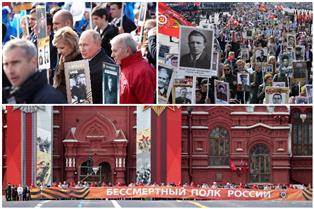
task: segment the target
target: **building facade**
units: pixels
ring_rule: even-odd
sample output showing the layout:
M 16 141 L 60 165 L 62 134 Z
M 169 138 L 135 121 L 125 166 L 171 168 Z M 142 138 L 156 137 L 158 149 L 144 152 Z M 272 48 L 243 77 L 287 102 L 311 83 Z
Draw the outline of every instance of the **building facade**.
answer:
M 221 185 L 227 182 L 242 183 L 264 183 L 283 184 L 296 183 L 307 184 L 312 182 L 312 106 L 293 107 L 279 106 L 272 107 L 268 106 L 192 106 L 194 107 L 169 108 L 152 111 L 151 116 L 152 125 L 151 148 L 151 176 L 152 182 L 161 183 L 211 183 L 215 181 Z M 103 182 L 107 184 L 128 184 L 136 181 L 136 113 L 136 107 L 108 107 L 87 107 L 54 106 L 52 110 L 52 146 L 52 173 L 51 182 L 59 182 L 66 181 L 71 182 L 82 181 Z M 36 142 L 36 129 L 38 125 L 36 119 L 40 107 L 32 106 L 31 108 L 7 106 L 3 111 L 3 179 L 2 184 L 36 184 L 36 172 L 43 168 L 35 164 L 34 150 L 38 149 L 38 141 Z M 98 175 L 89 175 L 94 172 Z

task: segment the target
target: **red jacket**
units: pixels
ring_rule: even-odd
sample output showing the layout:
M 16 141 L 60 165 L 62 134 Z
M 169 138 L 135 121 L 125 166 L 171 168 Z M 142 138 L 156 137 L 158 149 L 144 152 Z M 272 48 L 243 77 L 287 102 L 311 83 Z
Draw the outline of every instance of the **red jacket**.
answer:
M 154 68 L 143 58 L 140 52 L 136 52 L 136 53 L 125 58 L 121 61 L 120 84 L 120 104 L 154 104 L 154 93 L 156 89 L 156 72 Z

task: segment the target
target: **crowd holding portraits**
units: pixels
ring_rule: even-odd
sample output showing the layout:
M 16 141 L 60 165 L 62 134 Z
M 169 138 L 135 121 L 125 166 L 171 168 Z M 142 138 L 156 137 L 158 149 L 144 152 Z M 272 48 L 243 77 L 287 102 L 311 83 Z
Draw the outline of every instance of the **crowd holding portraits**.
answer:
M 32 42 L 36 48 L 36 52 L 26 59 L 37 58 L 37 63 L 33 70 L 46 72 L 46 78 L 39 78 L 50 88 L 57 91 L 57 95 L 61 93 L 62 100 L 44 98 L 40 103 L 67 103 L 75 104 L 86 103 L 101 104 L 105 102 L 104 96 L 106 89 L 102 88 L 103 79 L 107 79 L 105 83 L 109 84 L 108 78 L 103 77 L 103 62 L 124 66 L 118 76 L 115 86 L 123 86 L 116 89 L 117 98 L 113 103 L 134 104 L 152 104 L 157 102 L 156 91 L 156 62 L 157 58 L 156 9 L 156 2 L 104 2 L 100 3 L 92 2 L 81 3 L 79 6 L 73 3 L 61 2 L 36 2 L 21 8 L 19 4 L 7 3 L 8 11 L 4 16 L 3 29 L 3 45 L 9 42 L 9 37 L 13 37 L 26 43 L 28 41 Z M 3 94 L 3 103 L 30 103 L 12 94 L 15 85 L 9 74 L 4 71 Z M 82 73 L 80 68 L 72 69 L 71 73 L 65 70 L 66 63 L 83 60 L 87 61 L 90 71 Z M 27 83 L 21 83 L 19 87 L 23 86 L 23 96 L 29 98 L 28 94 L 35 95 L 36 88 L 30 89 L 24 89 Z M 129 76 L 123 72 L 123 68 L 132 69 Z M 31 80 L 31 73 L 27 77 L 26 81 Z M 129 35 L 128 40 L 124 39 L 125 34 Z M 15 23 L 14 29 L 10 26 Z M 84 81 L 87 85 L 83 88 Z M 81 91 L 77 89 L 86 89 Z
M 265 93 L 266 87 L 273 87 L 272 82 L 281 82 L 280 87 L 288 88 L 286 93 L 281 95 L 283 104 L 295 103 L 295 97 L 306 96 L 302 90 L 304 86 L 312 84 L 312 11 L 308 9 L 312 6 L 309 2 L 295 8 L 290 3 L 282 3 L 283 10 L 276 9 L 277 3 L 265 3 L 265 10 L 259 10 L 260 3 L 226 3 L 221 11 L 216 11 L 214 8 L 224 3 L 205 2 L 194 7 L 189 1 L 181 4 L 175 3 L 164 3 L 175 13 L 182 15 L 179 19 L 182 24 L 175 27 L 168 27 L 172 32 L 177 27 L 177 33 L 173 33 L 173 37 L 163 30 L 160 33 L 160 43 L 169 45 L 171 54 L 178 54 L 178 66 L 173 69 L 183 76 L 193 76 L 193 101 L 198 104 L 215 103 L 216 86 L 215 80 L 227 82 L 229 86 L 229 92 L 230 98 L 227 103 L 245 104 L 272 103 L 272 99 L 267 99 Z M 206 95 L 205 99 L 201 99 L 201 82 L 198 77 L 208 78 Z M 170 64 L 169 57 L 160 57 L 160 63 Z M 212 14 L 212 21 L 208 21 L 207 17 L 208 13 Z M 168 14 L 161 12 L 161 17 Z M 213 38 L 212 42 L 207 40 Z

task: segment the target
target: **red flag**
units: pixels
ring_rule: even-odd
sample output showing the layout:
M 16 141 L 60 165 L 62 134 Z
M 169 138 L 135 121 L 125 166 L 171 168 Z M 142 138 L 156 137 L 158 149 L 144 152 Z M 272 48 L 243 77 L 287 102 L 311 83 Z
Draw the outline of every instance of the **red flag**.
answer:
M 236 171 L 236 167 L 235 164 L 233 160 L 230 160 L 230 168 L 232 171 Z
M 263 12 L 267 12 L 267 7 L 265 3 L 260 3 L 259 6 L 259 11 Z
M 159 33 L 170 36 L 179 37 L 179 29 L 180 25 L 184 25 L 191 26 L 193 25 L 184 17 L 180 14 L 176 12 L 165 4 L 166 3 L 159 2 L 158 7 L 158 14 L 159 12 L 158 19 L 158 27 Z

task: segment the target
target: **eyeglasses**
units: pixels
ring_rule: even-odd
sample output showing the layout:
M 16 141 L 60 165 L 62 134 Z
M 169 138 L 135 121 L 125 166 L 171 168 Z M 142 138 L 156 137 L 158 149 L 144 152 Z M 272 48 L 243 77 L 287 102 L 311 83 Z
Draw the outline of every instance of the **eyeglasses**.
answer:
M 224 69 L 224 71 L 231 71 L 229 70 L 231 69 L 228 68 Z

